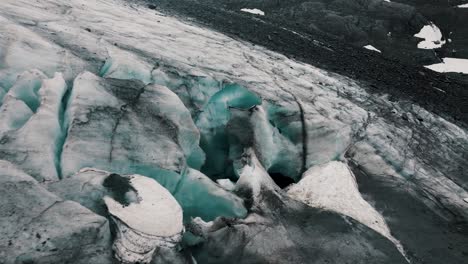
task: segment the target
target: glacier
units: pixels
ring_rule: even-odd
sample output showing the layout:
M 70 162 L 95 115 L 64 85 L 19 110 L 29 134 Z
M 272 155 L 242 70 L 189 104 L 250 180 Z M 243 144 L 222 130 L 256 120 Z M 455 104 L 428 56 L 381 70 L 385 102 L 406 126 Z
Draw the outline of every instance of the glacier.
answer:
M 63 263 L 77 259 L 78 263 L 111 263 L 114 259 L 130 263 L 308 263 L 345 263 L 416 263 L 424 257 L 434 263 L 443 263 L 445 251 L 425 241 L 434 240 L 442 244 L 467 242 L 463 233 L 438 230 L 441 222 L 458 223 L 468 219 L 466 164 L 468 140 L 466 128 L 409 101 L 396 101 L 386 95 L 371 93 L 364 83 L 300 62 L 264 48 L 232 38 L 189 21 L 152 10 L 142 5 L 120 0 L 84 1 L 45 0 L 34 2 L 23 0 L 2 0 L 0 6 L 0 186 L 6 198 L 1 201 L 0 257 L 7 263 Z M 123 203 L 106 183 L 106 179 L 119 176 L 129 180 L 135 191 L 125 193 Z M 145 204 L 146 199 L 154 199 L 168 210 L 160 211 Z M 451 260 L 461 264 L 467 258 L 459 251 Z M 159 226 L 157 213 L 164 213 L 165 227 Z M 49 240 L 35 237 L 45 229 Z M 289 180 L 285 187 L 277 181 L 277 177 Z M 159 228 L 175 231 L 161 235 Z

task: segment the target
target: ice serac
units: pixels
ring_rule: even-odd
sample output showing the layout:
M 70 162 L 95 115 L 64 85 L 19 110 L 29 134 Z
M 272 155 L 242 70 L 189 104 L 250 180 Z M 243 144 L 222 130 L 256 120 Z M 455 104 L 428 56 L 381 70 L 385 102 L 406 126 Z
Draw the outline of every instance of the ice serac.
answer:
M 157 248 L 168 248 L 175 247 L 182 237 L 183 229 L 183 221 L 182 210 L 180 206 L 171 194 L 154 180 L 140 175 L 131 175 L 128 180 L 129 190 L 124 190 L 126 198 L 125 201 L 117 201 L 109 196 L 103 197 L 116 228 L 116 236 L 113 247 L 116 259 L 122 263 L 149 263 L 152 259 L 154 253 Z M 122 182 L 116 182 L 114 188 L 122 188 Z
M 0 191 L 4 198 L 0 200 L 0 259 L 6 263 L 37 263 L 41 264 L 54 263 L 65 263 L 70 262 L 83 264 L 88 263 L 112 263 L 110 234 L 108 222 L 104 217 L 97 215 L 75 202 L 63 200 L 44 189 L 37 181 L 14 165 L 6 161 L 0 161 Z
M 190 230 L 201 237 L 201 242 L 194 250 L 194 256 L 199 263 L 308 263 L 312 260 L 316 263 L 341 263 L 345 259 L 351 263 L 407 263 L 393 244 L 378 233 L 354 220 L 335 213 L 310 207 L 287 197 L 268 175 L 266 171 L 261 165 L 253 150 L 247 150 L 236 165 L 236 171 L 241 175 L 236 185 L 237 193 L 249 202 L 249 215 L 244 219 L 225 219 L 219 218 L 210 223 L 205 223 L 200 219 L 193 221 Z
M 226 130 L 226 126 L 231 118 L 231 109 L 236 109 L 245 111 L 257 105 L 261 104 L 261 99 L 255 94 L 251 92 L 241 85 L 235 84 L 231 84 L 224 87 L 210 98 L 203 110 L 197 118 L 196 124 L 199 129 L 202 136 L 200 144 L 207 156 L 206 161 L 202 169 L 208 176 L 216 178 L 229 173 L 226 168 L 229 168 L 230 143 L 229 139 L 229 135 Z
M 180 173 L 187 164 L 187 157 L 198 150 L 199 133 L 192 120 L 189 112 L 175 94 L 165 87 L 158 85 L 145 85 L 140 81 L 132 80 L 104 79 L 86 71 L 76 78 L 65 117 L 68 124 L 68 136 L 63 148 L 62 161 L 63 175 L 67 177 L 85 167 L 93 167 L 124 174 L 134 172 L 150 176 L 155 173 L 150 170 L 160 168 Z M 195 163 L 203 162 L 203 156 Z
M 62 99 L 67 90 L 67 86 L 61 73 L 56 73 L 54 77 L 50 79 L 41 79 L 46 77 L 37 71 L 35 71 L 25 73 L 19 77 L 17 82 L 10 90 L 4 99 L 4 103 L 0 109 L 1 113 L 2 131 L 0 143 L 0 158 L 7 160 L 17 165 L 39 181 L 50 180 L 58 180 L 60 173 L 58 170 L 59 166 L 59 158 L 57 155 L 61 146 L 62 130 L 60 116 L 62 108 Z

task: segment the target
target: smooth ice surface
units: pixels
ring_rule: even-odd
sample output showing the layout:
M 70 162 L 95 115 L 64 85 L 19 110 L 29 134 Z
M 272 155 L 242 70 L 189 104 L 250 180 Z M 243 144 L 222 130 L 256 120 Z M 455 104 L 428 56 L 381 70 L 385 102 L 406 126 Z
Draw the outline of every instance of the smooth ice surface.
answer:
M 363 47 L 363 48 L 374 51 L 381 53 L 382 52 L 373 46 L 371 45 L 367 45 Z
M 431 23 L 430 25 L 425 25 L 420 31 L 420 32 L 414 35 L 416 37 L 424 39 L 424 40 L 418 43 L 418 48 L 423 49 L 434 49 L 442 47 L 445 43 L 445 40 L 442 40 L 442 34 L 440 30 L 435 24 Z
M 251 9 L 247 8 L 242 8 L 241 11 L 244 12 L 245 12 L 258 15 L 264 16 L 265 14 L 262 10 L 255 8 Z
M 452 58 L 443 58 L 443 62 L 426 66 L 425 67 L 438 72 L 452 72 L 468 74 L 468 59 Z
M 165 237 L 175 235 L 182 232 L 183 228 L 182 221 L 182 210 L 180 206 L 171 194 L 164 188 L 154 180 L 140 175 L 132 175 L 130 178 L 130 185 L 135 188 L 138 198 L 138 202 L 131 203 L 126 207 L 108 196 L 104 197 L 105 201 L 110 213 L 114 216 L 118 218 L 132 229 L 142 232 L 145 234 Z

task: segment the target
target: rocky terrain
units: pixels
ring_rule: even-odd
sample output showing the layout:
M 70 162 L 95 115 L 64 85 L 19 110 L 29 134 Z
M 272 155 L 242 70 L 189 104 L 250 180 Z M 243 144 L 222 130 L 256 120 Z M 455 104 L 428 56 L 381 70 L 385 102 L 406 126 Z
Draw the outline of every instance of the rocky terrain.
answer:
M 438 73 L 421 66 L 448 50 L 416 49 L 421 40 L 411 37 L 431 18 L 446 33 L 445 23 L 428 16 L 433 9 L 421 4 L 366 1 L 335 3 L 325 1 L 257 2 L 166 1 L 154 2 L 111 0 L 93 1 L 73 0 L 5 0 L 0 3 L 0 195 L 0 263 L 370 263 L 413 263 L 417 264 L 468 263 L 468 164 L 467 105 L 468 85 L 462 75 Z M 389 38 L 380 34 L 392 29 L 399 42 L 392 50 Z M 242 12 L 241 8 L 260 8 L 265 15 Z M 381 49 L 381 53 L 360 47 L 367 43 Z M 464 38 L 453 36 L 453 45 L 462 45 Z M 359 26 L 340 28 L 357 19 Z M 400 53 L 411 45 L 407 54 Z

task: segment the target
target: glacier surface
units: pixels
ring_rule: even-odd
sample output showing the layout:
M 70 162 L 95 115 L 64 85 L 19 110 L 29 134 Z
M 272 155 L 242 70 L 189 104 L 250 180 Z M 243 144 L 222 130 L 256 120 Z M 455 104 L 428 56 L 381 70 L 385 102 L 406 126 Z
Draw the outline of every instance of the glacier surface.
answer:
M 317 262 L 400 263 L 426 258 L 436 264 L 444 261 L 444 249 L 427 244 L 432 230 L 437 233 L 437 244 L 464 243 L 464 235 L 436 231 L 438 221 L 457 222 L 468 218 L 466 163 L 468 139 L 466 130 L 411 102 L 396 102 L 386 95 L 370 93 L 362 83 L 294 60 L 261 47 L 240 41 L 190 22 L 123 1 L 44 0 L 36 2 L 21 0 L 2 0 L 0 5 L 0 149 L 2 192 L 9 197 L 1 203 L 2 221 L 0 255 L 10 263 L 31 259 L 39 263 L 62 263 L 77 255 L 82 263 L 111 263 L 112 239 L 119 241 L 136 241 L 145 236 L 133 223 L 140 217 L 150 222 L 151 212 L 120 215 L 118 222 L 136 236 L 115 238 L 116 227 L 108 224 L 109 214 L 116 215 L 131 209 L 120 205 L 119 210 L 106 198 L 113 193 L 103 184 L 109 175 L 141 175 L 155 180 L 168 191 L 166 195 L 182 208 L 185 233 L 176 250 L 165 247 L 140 251 L 149 254 L 138 261 L 179 261 L 183 263 L 230 263 L 243 262 L 307 263 L 312 259 Z M 56 246 L 35 252 L 36 244 L 26 243 L 37 229 L 46 226 Z M 19 237 L 19 226 L 12 217 L 24 217 L 34 228 Z M 273 179 L 276 174 L 297 183 L 284 191 Z M 463 263 L 464 256 L 460 253 L 452 256 L 454 263 Z M 10 197 L 21 202 L 16 205 L 10 202 Z M 404 199 L 405 203 L 395 204 L 393 200 Z M 79 221 L 69 221 L 76 214 Z

